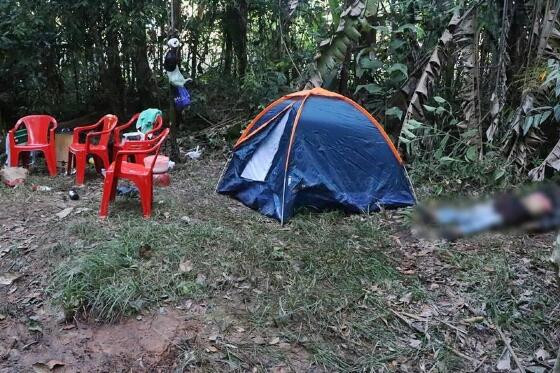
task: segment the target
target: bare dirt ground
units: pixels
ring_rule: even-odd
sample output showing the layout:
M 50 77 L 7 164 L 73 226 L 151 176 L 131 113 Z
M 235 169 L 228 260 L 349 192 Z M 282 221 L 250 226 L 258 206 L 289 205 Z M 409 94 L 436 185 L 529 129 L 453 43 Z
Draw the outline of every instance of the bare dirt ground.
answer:
M 491 234 L 454 243 L 424 241 L 409 234 L 405 215 L 393 212 L 367 216 L 346 216 L 336 213 L 300 215 L 284 228 L 235 202 L 212 192 L 225 160 L 218 156 L 183 166 L 172 174 L 173 186 L 155 191 L 154 217 L 148 222 L 141 219 L 138 200 L 120 200 L 111 208 L 109 221 L 99 221 L 96 216 L 101 192 L 101 179 L 92 173 L 77 202 L 65 197 L 74 180 L 64 175 L 52 180 L 36 169 L 25 185 L 14 189 L 0 188 L 0 372 L 231 371 L 433 371 L 516 371 L 545 372 L 551 370 L 560 342 L 560 290 L 548 260 L 554 235 Z M 113 269 L 112 253 L 125 247 L 116 258 L 127 262 Z M 32 184 L 51 186 L 51 192 L 32 191 Z M 68 208 L 65 218 L 55 215 Z

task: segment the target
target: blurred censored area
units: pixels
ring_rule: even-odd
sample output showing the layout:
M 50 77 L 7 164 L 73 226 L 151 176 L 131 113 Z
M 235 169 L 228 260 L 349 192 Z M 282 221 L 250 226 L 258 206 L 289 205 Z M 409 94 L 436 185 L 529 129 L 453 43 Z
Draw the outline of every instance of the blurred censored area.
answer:
M 514 229 L 529 232 L 545 232 L 560 228 L 560 186 L 556 184 L 542 184 L 532 189 L 521 192 L 508 192 L 497 195 L 490 199 L 479 201 L 456 200 L 443 203 L 430 203 L 426 205 L 419 205 L 416 211 L 415 220 L 420 232 L 432 238 L 440 238 L 452 240 L 491 230 L 508 229 Z

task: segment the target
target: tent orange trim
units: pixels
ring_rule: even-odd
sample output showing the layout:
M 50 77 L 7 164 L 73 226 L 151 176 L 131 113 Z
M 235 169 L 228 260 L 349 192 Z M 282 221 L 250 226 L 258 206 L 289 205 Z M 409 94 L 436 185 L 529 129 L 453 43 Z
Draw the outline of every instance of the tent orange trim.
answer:
M 250 134 L 251 130 L 258 121 L 269 111 L 277 105 L 288 99 L 288 97 L 287 96 L 283 96 L 269 105 L 260 113 L 255 117 L 243 132 L 241 136 L 236 143 L 234 147 L 237 147 L 248 138 L 249 134 Z
M 243 143 L 250 139 L 264 129 L 272 122 L 284 114 L 293 107 L 294 103 L 293 103 L 289 105 L 288 105 L 277 114 L 271 118 L 257 129 L 254 131 L 249 133 L 243 138 L 238 140 L 234 147 L 236 148 L 242 144 Z
M 303 112 L 304 106 L 310 94 L 306 95 L 308 96 L 305 96 L 300 106 L 293 124 L 288 148 L 287 152 L 285 169 L 287 172 L 291 153 L 292 146 L 295 139 L 295 135 L 301 116 Z
M 351 99 L 337 93 L 321 88 L 314 88 L 310 90 L 305 90 L 286 95 L 275 101 L 264 109 L 248 126 L 244 131 L 234 147 L 237 147 L 251 137 L 251 130 L 254 126 L 267 112 L 280 103 L 289 99 L 301 97 L 305 99 L 300 108 L 300 113 L 308 96 L 319 96 L 335 98 L 342 100 L 352 105 L 368 118 L 379 131 L 388 144 L 391 150 L 400 164 L 404 164 L 401 157 L 393 143 L 379 122 L 363 107 Z M 261 126 L 259 130 L 267 126 L 273 120 L 270 120 Z M 299 115 L 294 124 L 294 128 L 296 127 L 299 120 Z M 290 143 L 290 147 L 293 139 L 291 138 Z M 292 130 L 292 137 L 295 132 Z

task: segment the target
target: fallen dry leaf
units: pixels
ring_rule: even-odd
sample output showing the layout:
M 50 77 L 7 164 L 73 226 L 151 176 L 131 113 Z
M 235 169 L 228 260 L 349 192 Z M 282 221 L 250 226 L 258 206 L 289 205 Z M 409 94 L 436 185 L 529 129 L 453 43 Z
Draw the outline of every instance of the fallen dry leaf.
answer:
M 56 214 L 55 214 L 59 219 L 63 219 L 67 217 L 74 209 L 74 207 L 69 207 L 65 209 Z
M 476 316 L 476 317 L 467 318 L 462 320 L 463 323 L 476 323 L 480 322 L 484 320 L 484 317 L 480 316 Z
M 4 273 L 0 273 L 0 285 L 8 286 L 10 285 L 16 280 L 21 277 L 21 275 L 17 273 L 13 272 L 2 272 Z
M 65 363 L 61 361 L 55 360 L 51 360 L 47 362 L 47 366 L 48 366 L 50 370 L 52 370 L 57 367 L 60 366 L 65 366 Z
M 548 369 L 542 366 L 529 366 L 525 368 L 526 372 L 535 373 L 547 373 Z
M 206 350 L 211 353 L 219 352 L 218 351 L 218 349 L 214 346 L 209 346 Z
M 206 276 L 204 274 L 200 274 L 200 272 L 197 276 L 196 281 L 197 284 L 201 286 L 204 286 L 206 283 Z
M 28 330 L 31 331 L 42 333 L 43 331 L 41 326 L 37 325 L 33 325 L 28 327 Z
M 496 368 L 500 371 L 511 371 L 511 356 L 510 352 L 506 350 L 498 362 Z
M 42 363 L 36 363 L 32 365 L 33 371 L 37 373 L 49 373 L 50 371 L 50 370 L 46 364 Z
M 285 373 L 289 371 L 287 367 L 284 365 L 281 365 L 274 367 L 269 371 L 272 373 Z
M 410 292 L 408 293 L 407 293 L 399 299 L 399 302 L 405 304 L 409 304 L 411 301 L 412 297 L 412 293 Z
M 186 273 L 190 272 L 193 268 L 192 262 L 189 260 L 183 260 L 179 265 L 179 271 L 182 273 Z
M 412 339 L 409 339 L 408 343 L 410 347 L 417 349 L 422 345 L 422 342 L 419 340 L 411 338 Z
M 550 357 L 550 353 L 543 348 L 541 346 L 535 353 L 535 357 L 537 361 L 545 361 L 549 359 Z
M 152 255 L 152 247 L 146 243 L 139 248 L 139 256 L 144 259 L 150 259 Z
M 46 363 L 38 362 L 32 365 L 34 372 L 39 373 L 48 373 L 57 370 L 56 368 L 59 367 L 65 366 L 65 363 L 61 361 L 55 360 L 50 360 Z
M 269 345 L 275 345 L 279 343 L 280 342 L 280 338 L 279 337 L 275 337 L 273 338 L 269 341 Z

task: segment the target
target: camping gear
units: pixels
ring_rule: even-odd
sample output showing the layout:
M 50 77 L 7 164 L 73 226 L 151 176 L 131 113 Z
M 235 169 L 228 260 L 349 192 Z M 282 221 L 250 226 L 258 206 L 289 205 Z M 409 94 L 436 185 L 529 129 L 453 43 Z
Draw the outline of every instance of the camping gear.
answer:
M 118 122 L 118 118 L 110 114 L 104 116 L 95 124 L 86 126 L 76 127 L 73 132 L 73 141 L 68 150 L 68 157 L 67 172 L 69 175 L 74 165 L 76 169 L 76 184 L 81 186 L 84 182 L 88 154 L 94 156 L 95 165 L 98 172 L 103 168 L 107 169 L 110 163 L 109 156 L 108 146 L 111 135 L 115 128 Z M 80 135 L 87 132 L 85 142 L 80 144 Z M 92 138 L 98 138 L 97 144 L 91 144 Z
M 168 40 L 168 43 L 167 43 L 170 48 L 175 48 L 173 49 L 179 48 L 180 44 L 180 41 L 176 38 L 172 38 Z
M 123 142 L 122 137 L 126 136 L 126 134 L 122 134 L 122 132 L 129 128 L 134 124 L 136 124 L 141 114 L 142 113 L 136 113 L 127 123 L 118 125 L 115 129 L 113 133 L 113 154 L 115 154 L 122 149 Z M 143 134 L 146 135 L 140 140 L 142 141 L 147 136 L 152 136 L 155 132 L 160 130 L 163 126 L 163 121 L 160 109 L 153 109 L 159 111 L 160 115 L 156 116 L 152 123 L 152 129 Z M 134 141 L 131 139 L 127 139 L 127 141 Z
M 169 81 L 173 87 L 183 87 L 187 81 L 182 74 L 179 67 L 180 65 L 179 49 L 180 45 L 180 41 L 176 38 L 172 38 L 166 43 L 170 48 L 167 52 L 164 58 L 164 67 L 166 71 Z
M 123 139 L 122 140 L 123 143 L 129 141 L 142 141 L 146 138 L 145 137 L 144 133 L 140 132 L 130 132 L 122 135 Z
M 168 41 L 168 45 L 170 48 L 166 54 L 164 58 L 164 68 L 169 74 L 169 72 L 173 72 L 177 67 L 179 60 L 178 52 L 177 48 L 173 48 Z
M 415 205 L 413 189 L 400 156 L 381 126 L 366 110 L 353 101 L 341 95 L 319 88 L 286 95 L 268 107 L 251 122 L 235 145 L 232 157 L 228 163 L 217 187 L 217 192 L 237 199 L 247 206 L 284 223 L 290 219 L 300 207 L 317 210 L 339 209 L 347 212 L 364 213 L 375 212 L 385 208 L 394 208 Z
M 18 121 L 13 129 L 9 131 L 8 135 L 9 141 L 10 167 L 17 167 L 19 162 L 19 157 L 21 153 L 28 153 L 36 151 L 40 151 L 44 153 L 46 162 L 50 176 L 56 176 L 57 172 L 56 163 L 55 132 L 57 126 L 57 122 L 53 117 L 46 115 L 31 115 L 22 118 Z M 26 137 L 22 133 L 18 131 L 23 124 L 27 132 Z M 20 133 L 18 141 L 25 141 L 25 143 L 16 144 L 16 133 Z
M 147 109 L 141 112 L 136 123 L 136 130 L 145 134 L 146 134 L 154 129 L 154 123 L 156 122 L 157 118 L 162 116 L 161 110 L 151 108 L 153 109 Z
M 116 193 L 119 197 L 120 196 L 131 198 L 137 198 L 138 196 L 138 188 L 133 185 L 119 185 L 117 188 Z
M 72 189 L 71 189 L 68 194 L 70 199 L 75 201 L 80 199 L 80 197 L 76 190 Z
M 57 166 L 63 169 L 67 168 L 66 167 L 67 157 L 69 147 L 73 141 L 73 133 L 69 131 L 64 131 L 56 132 L 55 143 L 56 150 Z
M 170 168 L 171 161 L 170 163 L 169 157 L 161 155 L 156 156 L 149 156 L 144 159 L 144 166 L 149 167 L 152 163 L 155 157 L 156 161 L 153 170 L 153 177 L 154 185 L 160 187 L 166 187 L 170 185 L 170 178 L 168 172 Z
M 148 156 L 144 158 L 144 163 L 145 167 L 149 167 L 149 165 L 151 165 L 154 160 L 154 158 L 156 159 L 153 171 L 154 173 L 159 174 L 165 173 L 168 172 L 169 168 L 169 157 L 162 155 L 158 155 L 157 158 L 156 157 L 152 155 L 153 156 Z
M 167 128 L 157 136 L 150 140 L 135 142 L 128 142 L 124 144 L 123 149 L 117 153 L 115 159 L 107 169 L 103 189 L 102 199 L 99 212 L 99 216 L 103 218 L 107 217 L 110 201 L 114 200 L 116 193 L 119 179 L 126 179 L 135 184 L 139 191 L 142 207 L 144 217 L 147 218 L 151 216 L 153 196 L 153 170 L 162 144 L 166 139 L 170 130 Z M 143 155 L 143 159 L 150 155 L 155 155 L 151 164 L 147 168 L 143 163 L 132 163 L 125 160 L 131 156 L 137 159 L 138 154 Z
M 175 88 L 175 95 L 174 100 L 175 106 L 178 111 L 181 111 L 190 105 L 191 101 L 189 92 L 188 91 L 185 87 L 181 86 Z
M 171 72 L 167 71 L 168 78 L 171 84 L 176 87 L 178 88 L 182 87 L 187 83 L 187 79 L 185 78 L 184 77 L 180 71 L 179 66 L 178 66 Z

